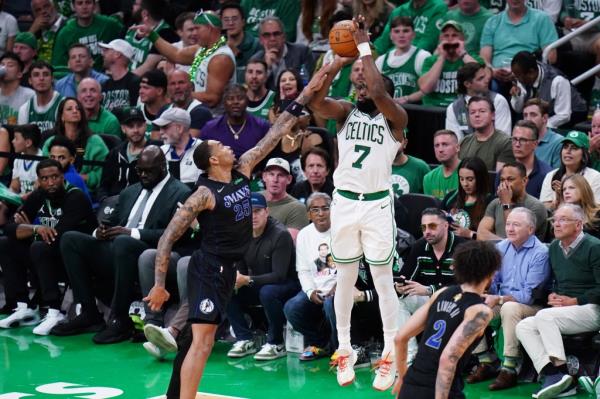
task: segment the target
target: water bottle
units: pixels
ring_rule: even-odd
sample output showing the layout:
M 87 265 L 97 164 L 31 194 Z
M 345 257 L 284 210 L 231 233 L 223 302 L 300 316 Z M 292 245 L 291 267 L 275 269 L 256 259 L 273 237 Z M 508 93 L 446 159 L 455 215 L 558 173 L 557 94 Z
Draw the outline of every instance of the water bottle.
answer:
M 310 77 L 308 72 L 304 64 L 303 64 L 300 69 L 299 74 L 300 76 L 304 86 L 306 86 L 308 83 Z

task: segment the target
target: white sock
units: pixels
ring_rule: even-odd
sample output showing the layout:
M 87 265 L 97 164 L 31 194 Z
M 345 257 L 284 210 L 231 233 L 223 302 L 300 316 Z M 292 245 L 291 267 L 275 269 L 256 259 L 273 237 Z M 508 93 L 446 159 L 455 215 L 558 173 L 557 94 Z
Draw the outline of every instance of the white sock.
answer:
M 340 264 L 337 268 L 337 283 L 334 301 L 334 305 L 336 317 L 336 325 L 339 344 L 338 349 L 343 350 L 352 351 L 350 334 L 351 314 L 354 303 L 353 296 L 353 288 L 356 282 L 358 276 L 359 262 L 355 262 L 347 264 Z
M 398 329 L 398 298 L 393 284 L 392 263 L 384 266 L 370 266 L 370 269 L 374 284 L 379 297 L 379 304 L 383 328 L 384 344 L 382 355 L 391 353 L 393 360 L 394 348 L 394 337 Z

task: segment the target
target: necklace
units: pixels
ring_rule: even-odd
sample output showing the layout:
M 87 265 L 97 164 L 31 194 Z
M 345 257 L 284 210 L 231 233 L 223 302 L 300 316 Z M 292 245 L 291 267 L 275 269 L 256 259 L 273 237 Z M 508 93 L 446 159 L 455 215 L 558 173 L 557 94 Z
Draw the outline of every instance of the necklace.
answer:
M 240 128 L 236 131 L 227 119 L 226 123 L 235 140 L 238 140 L 240 135 L 245 127 L 247 120 L 248 119 L 244 119 L 244 121 Z
M 201 48 L 195 56 L 189 72 L 190 76 L 190 81 L 195 82 L 198 69 L 200 65 L 203 61 L 214 53 L 221 47 L 226 43 L 226 38 L 222 35 L 219 40 L 209 48 Z

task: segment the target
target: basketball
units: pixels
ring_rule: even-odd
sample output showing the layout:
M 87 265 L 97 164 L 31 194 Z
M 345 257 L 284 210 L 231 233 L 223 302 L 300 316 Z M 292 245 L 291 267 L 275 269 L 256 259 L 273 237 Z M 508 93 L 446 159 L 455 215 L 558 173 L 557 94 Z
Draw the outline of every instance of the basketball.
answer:
M 354 57 L 358 56 L 359 52 L 356 46 L 352 33 L 354 29 L 354 23 L 350 20 L 344 20 L 336 23 L 330 31 L 329 36 L 329 40 L 330 46 L 334 53 L 342 57 Z

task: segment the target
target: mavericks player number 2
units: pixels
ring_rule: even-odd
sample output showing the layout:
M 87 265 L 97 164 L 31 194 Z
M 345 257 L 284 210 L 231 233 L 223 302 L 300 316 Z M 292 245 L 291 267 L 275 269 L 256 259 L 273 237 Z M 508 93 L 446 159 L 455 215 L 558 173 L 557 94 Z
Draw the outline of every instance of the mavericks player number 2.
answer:
M 430 347 L 436 350 L 440 348 L 442 342 L 442 338 L 445 332 L 446 328 L 446 322 L 443 320 L 437 320 L 433 326 L 435 333 L 427 340 L 425 344 Z
M 353 163 L 352 162 L 352 167 L 359 169 L 362 169 L 362 163 L 369 154 L 371 150 L 371 148 L 367 146 L 359 145 L 355 145 L 354 150 L 354 152 L 359 152 L 360 154 L 357 160 Z

